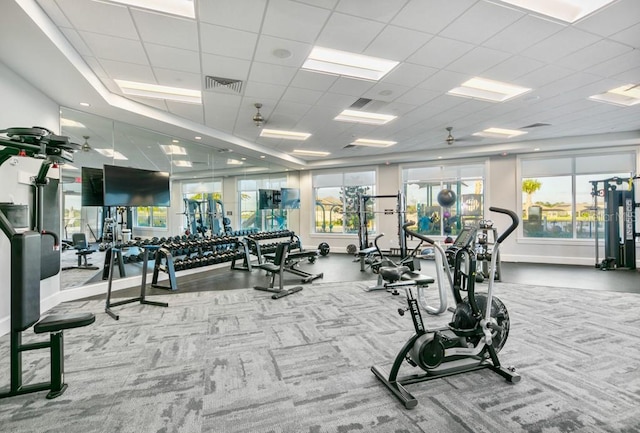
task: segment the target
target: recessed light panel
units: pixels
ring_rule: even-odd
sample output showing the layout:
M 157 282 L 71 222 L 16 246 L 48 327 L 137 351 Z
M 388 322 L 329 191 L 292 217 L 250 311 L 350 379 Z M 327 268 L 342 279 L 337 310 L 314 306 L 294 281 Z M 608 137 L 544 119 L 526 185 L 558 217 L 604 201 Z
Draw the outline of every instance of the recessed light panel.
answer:
M 177 15 L 189 18 L 195 18 L 194 0 L 108 0 L 112 2 L 123 4 L 130 6 L 138 7 L 142 8 L 170 14 Z
M 393 141 L 378 140 L 370 139 L 360 138 L 350 143 L 353 145 L 356 145 L 374 147 L 388 147 L 397 144 L 397 142 Z
M 160 145 L 165 154 L 170 155 L 187 155 L 186 149 L 184 147 L 175 145 Z
M 111 158 L 115 160 L 128 160 L 128 158 L 126 157 L 121 153 L 112 149 L 104 148 L 106 149 L 95 149 L 96 151 L 106 157 Z
M 296 149 L 292 151 L 294 152 L 293 153 L 297 155 L 312 156 L 318 156 L 322 157 L 327 156 L 331 153 L 330 152 L 318 151 Z
M 591 99 L 600 102 L 608 103 L 621 106 L 632 106 L 640 103 L 640 85 L 628 84 L 608 91 L 608 92 L 588 97 Z
M 459 87 L 453 89 L 446 93 L 451 95 L 483 100 L 493 102 L 503 102 L 530 91 L 531 89 L 518 86 L 507 83 L 475 77 L 464 83 Z
M 361 55 L 348 52 L 319 47 L 314 47 L 301 69 L 304 69 L 326 73 L 376 81 L 379 80 L 396 66 L 399 62 L 385 59 Z
M 229 165 L 242 165 L 244 164 L 243 161 L 235 159 L 229 158 L 228 158 L 226 162 L 228 166 Z
M 84 128 L 85 128 L 85 125 L 77 121 L 65 118 L 61 118 L 60 121 L 61 126 L 64 127 Z
M 173 160 L 172 163 L 177 167 L 192 167 L 192 165 L 191 161 L 183 160 Z
M 157 85 L 153 84 L 114 79 L 114 80 L 124 94 L 134 96 L 157 99 L 162 99 L 195 104 L 201 104 L 201 92 L 197 90 L 188 89 Z
M 615 0 L 502 0 L 502 2 L 525 9 L 563 21 L 573 23 L 582 18 L 600 9 Z
M 312 135 L 310 133 L 296 132 L 292 131 L 269 129 L 262 129 L 260 133 L 261 137 L 273 138 L 304 141 Z
M 491 138 L 510 138 L 526 134 L 526 131 L 514 130 L 509 129 L 499 128 L 492 127 L 476 133 L 471 134 L 477 136 Z
M 383 125 L 396 118 L 398 116 L 352 110 L 345 110 L 338 115 L 334 120 L 361 123 L 377 125 Z

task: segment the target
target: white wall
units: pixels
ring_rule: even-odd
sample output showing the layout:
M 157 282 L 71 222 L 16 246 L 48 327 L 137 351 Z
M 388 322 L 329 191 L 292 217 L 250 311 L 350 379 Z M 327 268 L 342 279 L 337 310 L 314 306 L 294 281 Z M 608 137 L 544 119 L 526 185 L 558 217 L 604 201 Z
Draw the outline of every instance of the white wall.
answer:
M 0 128 L 41 126 L 49 129 L 56 133 L 60 132 L 59 119 L 59 106 L 41 92 L 33 87 L 0 62 Z M 0 336 L 8 333 L 10 329 L 10 243 L 4 233 L 0 233 Z M 0 181 L 4 194 L 0 197 L 0 201 L 7 201 L 22 204 L 29 204 L 29 187 L 23 184 L 18 183 L 18 172 L 24 173 L 34 170 L 26 160 L 19 163 L 22 168 L 16 167 L 12 169 L 8 166 L 0 171 Z M 60 290 L 59 274 L 41 282 L 41 310 L 46 310 L 56 305 L 59 301 L 57 295 Z M 41 161 L 36 161 L 38 168 Z M 3 166 L 10 163 L 6 162 Z

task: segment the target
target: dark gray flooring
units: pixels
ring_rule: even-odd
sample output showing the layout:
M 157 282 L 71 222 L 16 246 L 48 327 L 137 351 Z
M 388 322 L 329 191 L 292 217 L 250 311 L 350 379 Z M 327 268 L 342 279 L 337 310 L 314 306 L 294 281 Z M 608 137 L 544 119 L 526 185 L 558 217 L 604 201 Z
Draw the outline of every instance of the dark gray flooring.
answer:
M 611 291 L 634 293 L 640 293 L 640 272 L 635 270 L 624 270 L 604 271 L 588 266 L 558 265 L 502 262 L 501 267 L 501 281 L 515 284 Z M 183 292 L 238 289 L 268 284 L 269 280 L 264 271 L 255 268 L 252 272 L 237 270 L 230 270 L 230 265 L 220 268 L 212 269 L 189 275 L 179 272 L 177 274 L 178 291 L 172 292 L 161 289 L 147 288 L 146 295 L 154 295 Z M 352 281 L 369 281 L 375 277 L 370 269 L 361 273 L 359 264 L 352 256 L 345 254 L 331 253 L 327 256 L 318 258 L 315 263 L 301 262 L 300 268 L 311 273 L 324 273 L 323 278 L 315 281 L 315 283 L 324 283 Z M 131 263 L 126 265 L 126 276 L 140 275 L 142 267 L 141 263 Z M 118 297 L 139 296 L 140 287 L 136 286 L 116 292 Z M 421 260 L 422 273 L 435 276 L 434 261 Z M 301 278 L 291 274 L 285 274 L 285 285 L 298 284 Z M 96 275 L 92 280 L 101 281 L 101 275 Z

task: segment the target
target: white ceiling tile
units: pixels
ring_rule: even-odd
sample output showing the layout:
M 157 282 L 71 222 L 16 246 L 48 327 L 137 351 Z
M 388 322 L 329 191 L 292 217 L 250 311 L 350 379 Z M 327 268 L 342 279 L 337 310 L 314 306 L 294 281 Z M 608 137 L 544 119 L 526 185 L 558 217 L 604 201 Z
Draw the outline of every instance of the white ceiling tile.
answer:
M 288 102 L 292 102 L 310 105 L 313 105 L 323 94 L 323 92 L 313 90 L 291 87 L 289 87 L 284 93 L 281 100 Z
M 406 93 L 397 98 L 395 102 L 418 106 L 424 105 L 441 94 L 440 92 L 436 92 L 432 90 L 417 87 Z
M 203 106 L 200 104 L 192 104 L 180 103 L 172 101 L 166 101 L 168 108 L 169 112 L 177 115 L 183 118 L 199 123 L 204 123 L 204 117 Z
M 135 9 L 131 12 L 140 36 L 145 43 L 152 43 L 172 47 L 198 51 L 199 47 L 198 40 L 198 30 L 197 23 L 193 20 L 153 12 L 136 10 Z
M 111 80 L 111 78 L 103 68 L 99 60 L 93 57 L 83 56 L 84 61 L 86 62 L 89 67 L 98 77 L 104 81 L 104 79 Z
M 331 87 L 329 91 L 333 93 L 338 93 L 347 95 L 358 96 L 358 97 L 371 88 L 375 84 L 373 81 L 352 79 L 351 78 L 339 77 Z
M 203 22 L 248 31 L 255 32 L 259 31 L 262 22 L 267 0 L 217 0 L 215 1 L 207 0 L 195 2 L 198 8 L 197 16 Z
M 450 0 L 411 0 L 399 13 L 393 20 L 392 24 L 417 30 L 426 32 L 432 34 L 436 34 L 448 26 L 454 19 L 463 14 L 465 10 L 472 6 L 477 0 L 457 0 L 453 2 Z
M 563 29 L 563 25 L 531 15 L 527 15 L 493 36 L 483 44 L 488 47 L 512 53 L 519 53 L 530 46 L 543 40 Z
M 378 101 L 386 101 L 388 102 L 393 101 L 410 90 L 410 87 L 394 84 L 386 82 L 379 82 L 372 87 L 367 91 L 362 94 L 362 97 Z
M 447 92 L 451 89 L 459 86 L 473 76 L 466 74 L 461 74 L 449 71 L 440 70 L 418 85 L 417 87 L 437 91 L 443 94 Z
M 316 45 L 324 47 L 357 53 L 362 53 L 364 50 L 379 33 L 383 29 L 384 24 L 378 22 L 338 13 L 333 13 L 330 17 L 324 28 L 318 37 Z
M 500 81 L 510 81 L 515 80 L 522 76 L 530 73 L 544 66 L 544 63 L 531 58 L 516 55 L 509 58 L 503 62 L 485 71 L 484 74 L 488 78 Z
M 330 12 L 327 10 L 290 1 L 284 0 L 278 0 L 271 3 L 265 15 L 262 30 L 263 34 L 310 43 L 314 42 L 329 16 Z
M 636 49 L 640 49 L 640 23 L 614 34 L 610 36 L 610 39 L 626 44 Z
M 445 67 L 449 64 L 474 48 L 475 47 L 471 44 L 437 36 L 430 40 L 412 56 L 408 58 L 409 62 L 421 65 L 440 69 Z
M 166 69 L 171 69 L 195 73 L 200 73 L 201 69 L 199 52 L 195 51 L 174 48 L 148 43 L 146 43 L 145 49 L 149 57 L 152 67 L 158 67 Z
M 107 35 L 114 36 L 121 38 L 138 39 L 138 34 L 130 14 L 128 8 L 124 6 L 112 3 L 94 1 L 78 0 L 57 0 L 60 7 L 74 27 L 78 30 Z
M 537 89 L 536 94 L 542 98 L 549 98 L 556 97 L 556 95 L 566 95 L 571 90 L 591 84 L 600 79 L 601 78 L 591 74 L 581 73 L 576 73 L 554 82 L 541 87 Z
M 519 84 L 526 87 L 534 88 L 534 89 L 542 86 L 548 83 L 551 83 L 564 78 L 572 74 L 574 72 L 569 69 L 551 65 L 547 65 L 535 70 L 520 77 Z
M 303 70 L 299 70 L 294 77 L 291 83 L 291 86 L 325 92 L 335 83 L 338 78 L 338 76 L 328 74 L 324 74 Z
M 254 99 L 258 102 L 267 99 L 279 100 L 282 96 L 286 90 L 286 86 L 267 83 L 258 82 L 250 80 L 246 84 L 244 92 L 245 97 L 249 97 Z
M 606 40 L 602 40 L 558 60 L 557 64 L 571 69 L 580 70 L 584 70 L 603 62 L 621 55 L 632 50 L 632 47 L 615 42 Z
M 148 65 L 141 65 L 121 62 L 104 59 L 100 59 L 100 63 L 103 69 L 111 79 L 119 79 L 133 81 L 152 83 L 157 83 L 152 68 Z
M 600 39 L 598 36 L 570 27 L 566 28 L 554 34 L 548 38 L 524 50 L 521 54 L 544 62 L 551 63 L 555 62 L 566 56 L 583 48 L 593 44 Z
M 257 34 L 255 33 L 232 29 L 220 26 L 202 23 L 200 27 L 201 41 L 201 50 L 205 53 L 244 59 L 251 59 L 254 53 L 257 41 Z
M 284 66 L 297 67 L 302 66 L 312 49 L 312 45 L 307 43 L 298 42 L 270 36 L 264 35 L 260 37 L 253 60 L 264 63 L 271 63 Z M 286 50 L 290 53 L 289 57 L 283 58 L 278 56 L 278 50 Z
M 395 26 L 387 26 L 376 37 L 363 53 L 367 55 L 399 61 L 403 61 L 433 37 L 429 34 Z M 404 43 L 398 44 L 400 40 Z
M 148 106 L 160 109 L 160 110 L 167 111 L 166 101 L 162 99 L 146 98 L 129 96 L 127 95 L 123 95 L 124 97 Z
M 481 43 L 524 16 L 524 13 L 488 2 L 481 1 L 472 6 L 439 33 L 442 36 L 471 43 L 477 44 Z
M 276 84 L 277 85 L 288 85 L 297 71 L 297 69 L 289 67 L 271 64 L 257 62 L 253 62 L 250 72 L 249 79 L 251 81 Z
M 621 82 L 628 83 L 638 83 L 638 77 L 640 77 L 640 66 L 638 66 L 638 67 L 625 71 L 616 75 L 615 76 L 616 79 Z
M 353 96 L 349 95 L 327 92 L 318 100 L 317 104 L 320 106 L 329 107 L 333 107 L 337 110 L 332 118 L 339 114 L 342 110 L 347 108 L 355 102 L 357 98 Z
M 199 74 L 160 68 L 154 68 L 153 72 L 157 79 L 158 84 L 168 86 L 192 89 L 201 89 L 203 85 L 202 82 L 202 76 Z
M 149 63 L 142 45 L 140 41 L 81 31 L 80 34 L 87 45 L 93 53 L 95 57 L 103 59 L 114 60 L 123 62 L 147 65 Z
M 202 53 L 202 70 L 204 75 L 207 75 L 246 81 L 249 73 L 250 66 L 250 62 L 246 60 L 225 57 Z
M 640 67 L 640 50 L 635 50 L 624 55 L 613 58 L 603 62 L 590 68 L 588 72 L 605 77 L 613 77 L 635 68 Z
M 343 13 L 386 23 L 396 16 L 408 0 L 370 0 L 363 2 L 348 0 L 341 0 L 339 4 L 337 5 L 336 10 Z
M 640 2 L 636 0 L 619 0 L 574 24 L 575 27 L 604 36 L 610 36 L 638 23 L 638 17 L 640 17 Z
M 397 66 L 387 75 L 382 80 L 382 82 L 389 83 L 398 84 L 412 87 L 420 83 L 425 80 L 430 76 L 439 70 L 436 69 L 409 63 L 402 63 Z
M 54 0 L 36 0 L 43 10 L 56 25 L 60 27 L 66 27 L 68 28 L 72 26 L 70 22 L 58 6 Z
M 477 47 L 451 63 L 445 68 L 448 70 L 475 75 L 479 75 L 488 69 L 497 65 L 509 58 L 510 54 L 492 49 L 481 47 Z

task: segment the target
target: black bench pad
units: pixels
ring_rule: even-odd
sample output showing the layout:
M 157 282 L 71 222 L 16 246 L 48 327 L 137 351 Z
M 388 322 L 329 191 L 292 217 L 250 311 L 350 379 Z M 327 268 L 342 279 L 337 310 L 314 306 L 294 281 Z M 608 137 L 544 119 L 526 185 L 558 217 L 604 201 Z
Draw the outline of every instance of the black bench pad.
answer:
M 358 254 L 360 256 L 364 256 L 377 252 L 377 248 L 375 247 L 369 247 L 359 251 Z
M 34 332 L 38 334 L 41 333 L 47 333 L 56 332 L 62 330 L 86 326 L 95 322 L 95 315 L 92 313 L 73 313 L 69 314 L 56 314 L 47 316 L 34 326 Z

